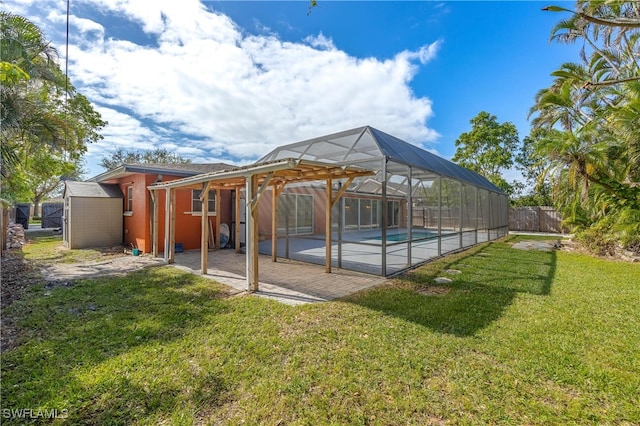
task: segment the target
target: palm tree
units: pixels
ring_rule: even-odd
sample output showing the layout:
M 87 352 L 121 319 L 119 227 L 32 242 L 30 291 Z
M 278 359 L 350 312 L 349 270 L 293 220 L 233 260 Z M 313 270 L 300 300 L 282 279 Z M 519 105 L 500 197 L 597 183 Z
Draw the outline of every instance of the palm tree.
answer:
M 552 74 L 555 78 L 551 86 L 538 92 L 530 114 L 534 128 L 555 129 L 551 137 L 536 142 L 536 152 L 549 160 L 549 165 L 545 172 L 554 182 L 554 194 L 559 205 L 571 222 L 584 228 L 603 222 L 611 226 L 629 223 L 615 218 L 634 217 L 627 212 L 640 210 L 640 54 L 640 5 L 636 2 L 627 2 L 604 0 L 593 1 L 579 0 L 569 19 L 560 21 L 551 34 L 552 40 L 569 43 L 582 42 L 581 63 L 565 63 Z M 634 232 L 640 242 L 640 225 L 636 225 Z M 568 9 L 551 6 L 545 10 L 564 11 Z
M 38 27 L 23 17 L 6 12 L 0 12 L 0 113 L 0 166 L 3 197 L 15 200 L 36 200 L 44 195 L 60 177 L 61 170 L 66 170 L 78 162 L 86 150 L 86 144 L 101 139 L 97 131 L 106 124 L 85 97 L 77 93 L 57 64 L 58 54 L 46 39 Z M 42 164 L 51 164 L 57 167 L 42 167 Z
M 57 91 L 64 87 L 63 76 L 57 64 L 58 53 L 44 37 L 39 28 L 24 17 L 3 11 L 0 14 L 0 91 L 0 126 L 2 173 L 5 174 L 7 166 L 15 165 L 19 158 L 16 151 L 24 132 L 30 133 L 29 123 L 43 122 L 34 118 L 38 116 L 46 117 L 47 113 L 36 93 L 44 86 L 54 87 Z

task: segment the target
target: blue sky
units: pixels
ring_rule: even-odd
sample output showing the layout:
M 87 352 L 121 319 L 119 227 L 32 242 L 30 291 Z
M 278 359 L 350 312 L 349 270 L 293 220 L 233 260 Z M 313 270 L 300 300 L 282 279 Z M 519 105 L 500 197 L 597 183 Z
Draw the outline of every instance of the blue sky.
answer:
M 536 92 L 552 83 L 550 73 L 564 62 L 577 61 L 578 47 L 549 43 L 549 32 L 564 15 L 540 10 L 550 3 L 571 8 L 573 2 L 489 1 L 336 2 L 323 0 L 309 13 L 307 1 L 270 2 L 245 2 L 182 0 L 71 0 L 69 67 L 71 82 L 86 96 L 109 123 L 102 133 L 106 139 L 90 146 L 85 164 L 90 176 L 103 172 L 98 161 L 118 148 L 133 149 L 164 148 L 198 162 L 220 161 L 238 164 L 253 162 L 276 146 L 368 124 L 450 159 L 455 151 L 454 142 L 461 133 L 470 130 L 469 120 L 483 109 L 517 126 L 521 139 L 529 133 L 527 116 Z M 0 8 L 25 16 L 40 26 L 60 51 L 63 65 L 65 52 L 66 2 L 61 0 L 4 0 Z

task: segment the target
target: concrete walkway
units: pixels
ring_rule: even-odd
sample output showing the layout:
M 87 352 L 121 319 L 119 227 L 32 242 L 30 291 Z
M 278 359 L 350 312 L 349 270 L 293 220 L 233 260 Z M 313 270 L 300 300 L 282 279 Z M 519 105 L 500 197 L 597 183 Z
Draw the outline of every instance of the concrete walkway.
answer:
M 269 256 L 259 255 L 259 291 L 253 294 L 282 302 L 291 305 L 328 301 L 384 283 L 386 279 L 382 277 L 334 268 L 331 274 L 325 273 L 324 266 L 315 265 L 283 259 L 279 259 L 274 263 Z M 207 273 L 204 277 L 209 278 L 236 289 L 239 293 L 247 290 L 245 270 L 246 266 L 246 258 L 244 254 L 236 254 L 233 249 L 209 251 Z M 173 266 L 192 273 L 200 274 L 200 250 L 194 250 L 176 254 Z

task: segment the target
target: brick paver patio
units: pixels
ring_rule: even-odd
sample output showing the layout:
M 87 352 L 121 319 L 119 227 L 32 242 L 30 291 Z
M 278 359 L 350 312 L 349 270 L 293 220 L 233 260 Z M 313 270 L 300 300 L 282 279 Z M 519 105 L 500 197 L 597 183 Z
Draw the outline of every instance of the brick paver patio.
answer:
M 387 281 L 382 277 L 334 268 L 330 274 L 325 273 L 324 266 L 316 265 L 283 259 L 273 263 L 270 256 L 259 255 L 259 274 L 260 290 L 255 295 L 275 299 L 285 303 L 294 305 L 306 303 L 321 302 L 331 300 L 378 285 Z M 246 259 L 244 254 L 238 254 L 233 250 L 220 250 L 210 251 L 208 258 L 208 270 L 205 276 L 240 291 L 246 291 L 247 287 L 245 275 Z M 200 273 L 200 250 L 194 250 L 176 254 L 174 266 L 193 273 Z

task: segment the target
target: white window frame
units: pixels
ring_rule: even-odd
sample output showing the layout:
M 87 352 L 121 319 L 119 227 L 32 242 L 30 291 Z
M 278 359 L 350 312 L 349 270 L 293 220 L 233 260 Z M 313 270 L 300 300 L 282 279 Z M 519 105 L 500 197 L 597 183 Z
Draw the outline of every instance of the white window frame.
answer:
M 124 215 L 129 216 L 133 215 L 133 185 L 130 185 L 126 187 L 126 191 L 125 208 Z
M 293 208 L 294 212 L 293 213 L 294 224 L 289 224 L 289 231 L 288 235 L 310 235 L 314 233 L 315 215 L 315 199 L 313 194 L 286 193 L 281 195 L 287 197 L 294 197 Z M 298 207 L 299 205 L 298 200 L 302 197 L 309 197 L 311 200 L 311 223 L 310 230 L 308 226 L 300 226 L 298 223 Z M 278 226 L 277 230 L 279 235 L 285 235 L 287 231 L 284 227 Z M 285 214 L 282 209 L 281 204 L 279 202 L 278 214 Z
M 191 205 L 191 212 L 186 212 L 194 216 L 202 216 L 202 205 L 200 199 L 200 195 L 203 191 L 199 189 L 194 189 L 196 190 L 192 190 Z M 216 190 L 209 190 L 209 195 L 208 204 L 209 208 L 207 216 L 216 216 Z
M 387 211 L 387 228 L 395 228 L 399 227 L 400 215 L 400 202 L 397 200 L 387 200 L 387 209 L 391 208 L 391 212 Z M 395 210 L 397 211 L 397 215 L 389 214 Z M 394 210 L 394 205 L 396 207 Z
M 343 228 L 344 231 L 353 230 L 362 230 L 377 229 L 381 228 L 381 210 L 377 210 L 380 208 L 382 201 L 378 199 L 372 198 L 346 197 L 344 205 L 345 211 L 345 218 Z M 348 224 L 346 210 L 350 210 L 352 206 L 356 212 L 357 218 L 357 224 L 355 223 Z M 368 216 L 367 220 L 368 224 L 364 224 L 362 214 L 363 210 Z M 375 220 L 374 220 L 374 211 L 375 213 Z

